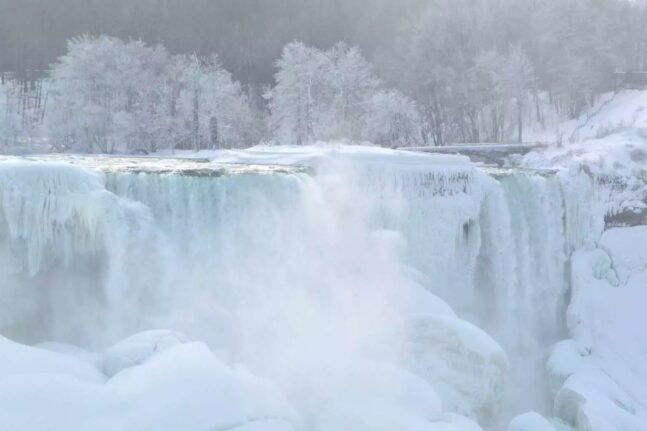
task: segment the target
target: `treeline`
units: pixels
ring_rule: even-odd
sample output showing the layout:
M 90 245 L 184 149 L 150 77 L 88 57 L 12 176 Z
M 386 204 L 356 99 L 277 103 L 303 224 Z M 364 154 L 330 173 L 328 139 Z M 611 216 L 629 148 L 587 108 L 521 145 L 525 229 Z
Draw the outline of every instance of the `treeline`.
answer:
M 217 56 L 170 55 L 162 45 L 150 46 L 140 41 L 124 41 L 109 36 L 85 37 L 70 40 L 67 54 L 53 64 L 48 78 L 28 87 L 9 83 L 0 86 L 0 96 L 4 95 L 4 115 L 0 115 L 0 130 L 4 130 L 4 143 L 16 143 L 16 137 L 45 136 L 53 146 L 52 150 L 108 153 L 153 152 L 162 149 L 214 149 L 247 147 L 265 139 L 280 144 L 306 144 L 321 140 L 368 141 L 383 145 L 410 145 L 420 140 L 420 122 L 414 102 L 396 90 L 386 88 L 358 49 L 341 43 L 325 52 L 298 42 L 287 44 L 277 65 L 276 84 L 262 95 L 268 103 L 256 103 L 220 64 Z M 41 100 L 27 105 L 26 100 Z M 38 116 L 37 121 L 24 121 Z
M 140 41 L 125 42 L 107 35 L 96 38 L 83 37 L 70 40 L 68 53 L 52 66 L 49 82 L 50 101 L 46 117 L 47 134 L 53 143 L 61 149 L 96 152 L 154 151 L 169 148 L 191 148 L 195 149 L 245 146 L 258 141 L 262 135 L 246 94 L 228 72 L 222 68 L 217 57 L 205 57 L 178 55 L 172 56 L 160 45 L 151 48 Z
M 557 118 L 572 118 L 591 105 L 598 95 L 615 87 L 615 71 L 647 71 L 647 11 L 644 3 L 619 0 L 310 0 L 242 1 L 222 0 L 142 0 L 138 1 L 74 0 L 0 0 L 0 29 L 0 65 L 13 73 L 0 89 L 0 139 L 41 130 L 59 147 L 104 151 L 170 148 L 212 148 L 249 146 L 262 140 L 285 144 L 305 144 L 320 140 L 345 139 L 391 145 L 442 145 L 455 142 L 522 142 L 527 124 L 548 126 Z M 79 32 L 116 34 L 122 37 L 74 37 L 52 67 L 45 64 L 58 54 L 60 39 Z M 33 30 L 23 21 L 32 15 L 46 17 Z M 37 69 L 47 69 L 44 80 L 35 80 L 28 74 Z M 55 5 L 66 6 L 47 15 L 40 15 Z
M 417 101 L 423 120 L 424 136 L 428 144 L 442 145 L 448 142 L 499 142 L 515 135 L 521 141 L 524 117 L 544 124 L 544 107 L 548 106 L 563 116 L 572 118 L 593 102 L 600 93 L 614 89 L 614 71 L 647 71 L 647 14 L 644 2 L 607 0 L 433 0 L 424 12 L 412 18 L 399 35 L 395 48 L 387 51 L 381 63 L 391 81 Z
M 419 142 L 421 137 L 420 120 L 414 101 L 397 90 L 386 87 L 375 74 L 372 66 L 362 55 L 359 49 L 340 43 L 327 51 L 322 51 L 295 41 L 286 46 L 277 64 L 276 85 L 264 95 L 269 102 L 269 121 L 270 138 L 281 144 L 301 145 L 319 141 L 339 140 L 366 141 L 382 145 L 405 146 Z

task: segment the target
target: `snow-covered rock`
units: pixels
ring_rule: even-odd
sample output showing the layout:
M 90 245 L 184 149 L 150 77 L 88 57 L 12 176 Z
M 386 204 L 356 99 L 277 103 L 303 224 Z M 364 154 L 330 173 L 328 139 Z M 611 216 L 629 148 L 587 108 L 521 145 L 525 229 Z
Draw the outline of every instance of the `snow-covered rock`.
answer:
M 647 339 L 644 335 L 647 319 L 644 306 L 647 301 L 647 262 L 643 258 L 647 250 L 647 229 L 643 226 L 615 229 L 604 232 L 600 244 L 601 248 L 577 251 L 572 258 L 572 301 L 568 311 L 569 329 L 574 341 L 556 348 L 549 362 L 553 376 L 567 378 L 555 398 L 555 415 L 578 430 L 647 430 L 647 407 L 643 404 L 647 396 Z
M 553 348 L 547 363 L 547 368 L 550 381 L 549 384 L 552 396 L 555 396 L 569 377 L 575 373 L 582 365 L 585 354 L 579 352 L 573 340 L 564 340 L 556 344 Z
M 105 377 L 88 361 L 69 355 L 26 346 L 0 336 L 0 381 L 18 376 L 44 375 L 90 383 L 99 384 L 105 382 Z
M 125 369 L 142 364 L 151 357 L 164 351 L 178 344 L 188 343 L 188 338 L 183 335 L 174 331 L 157 330 L 139 333 L 117 343 L 106 350 L 97 360 L 97 364 L 99 368 L 106 376 L 111 377 Z
M 508 426 L 507 431 L 557 431 L 554 425 L 546 419 L 546 418 L 535 412 L 529 412 L 518 416 L 513 419 Z
M 508 363 L 505 352 L 494 340 L 483 331 L 472 324 L 450 316 L 430 316 L 413 320 L 409 343 L 411 354 L 409 361 L 411 369 L 431 383 L 441 396 L 446 408 L 450 411 L 468 416 L 487 426 L 493 426 L 500 414 L 505 394 Z
M 235 430 L 292 431 L 300 428 L 300 420 L 294 410 L 273 385 L 244 371 L 232 369 L 221 363 L 203 343 L 167 343 L 165 347 L 139 366 L 125 369 L 107 382 L 104 376 L 89 363 L 70 356 L 17 344 L 5 339 L 0 339 L 0 430 L 5 431 L 47 429 L 73 431 L 99 430 L 150 431 L 175 430 Z M 149 333 L 136 336 L 120 345 L 127 346 L 156 338 Z

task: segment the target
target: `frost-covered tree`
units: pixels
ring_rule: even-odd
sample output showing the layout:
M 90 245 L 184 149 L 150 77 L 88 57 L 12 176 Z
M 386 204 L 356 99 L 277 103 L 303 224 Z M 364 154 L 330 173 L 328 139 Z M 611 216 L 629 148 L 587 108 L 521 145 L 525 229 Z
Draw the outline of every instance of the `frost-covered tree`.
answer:
M 29 151 L 34 139 L 38 142 L 42 136 L 42 124 L 46 110 L 48 91 L 48 82 L 43 79 L 31 82 L 3 76 L 0 80 L 0 143 L 6 151 L 17 152 Z M 42 146 L 39 151 L 43 150 Z
M 533 66 L 522 47 L 517 45 L 512 48 L 505 59 L 505 64 L 503 80 L 506 91 L 508 96 L 513 99 L 516 106 L 517 138 L 518 142 L 523 142 L 523 125 L 525 110 L 529 94 L 535 87 L 536 80 Z
M 562 1 L 558 0 L 547 0 L 539 5 L 533 15 L 533 27 L 536 33 L 529 43 L 534 63 L 535 70 L 542 86 L 549 94 L 552 102 L 555 107 L 569 116 L 574 116 L 591 104 L 594 95 L 610 89 L 613 81 L 613 71 L 623 66 L 618 54 L 623 44 L 618 37 L 624 26 L 610 26 L 616 14 L 616 2 L 585 0 Z
M 311 143 L 317 140 L 363 140 L 368 135 L 384 140 L 391 134 L 368 133 L 367 130 L 375 130 L 373 125 L 367 125 L 367 121 L 373 121 L 379 116 L 385 116 L 387 112 L 401 109 L 405 111 L 406 102 L 396 106 L 401 100 L 396 98 L 394 93 L 384 93 L 376 97 L 381 86 L 381 82 L 374 73 L 371 65 L 361 54 L 357 48 L 340 43 L 328 51 L 323 51 L 307 46 L 300 42 L 293 42 L 285 47 L 282 58 L 277 62 L 276 86 L 267 93 L 271 112 L 270 123 L 274 137 L 279 143 L 300 145 Z M 381 110 L 375 104 L 379 99 L 389 104 Z M 415 117 L 407 112 L 404 116 L 410 121 Z
M 299 42 L 293 42 L 285 46 L 281 57 L 277 62 L 276 85 L 265 95 L 269 100 L 271 114 L 269 120 L 271 129 L 275 138 L 282 144 L 288 144 L 301 145 L 311 143 L 316 139 L 315 132 L 315 122 L 325 116 L 322 112 L 325 90 L 324 77 L 328 64 L 328 60 L 322 52 Z
M 164 133 L 165 113 L 163 100 L 165 95 L 161 93 L 165 67 L 168 63 L 168 55 L 162 47 L 151 48 L 139 41 L 124 42 L 108 36 L 92 37 L 85 36 L 70 40 L 67 52 L 51 70 L 52 90 L 52 105 L 48 118 L 48 126 L 53 139 L 60 145 L 79 151 L 110 153 L 143 147 L 154 150 Z
M 194 55 L 187 57 L 178 57 L 179 67 L 182 71 L 179 86 L 180 90 L 177 105 L 177 116 L 179 116 L 182 129 L 180 141 L 187 143 L 196 150 L 206 148 L 224 148 L 241 147 L 252 143 L 259 139 L 257 127 L 248 100 L 239 83 L 235 82 L 229 73 L 222 68 L 217 57 L 203 58 Z
M 6 146 L 15 142 L 22 129 L 20 114 L 20 101 L 18 96 L 18 92 L 15 85 L 8 81 L 0 86 L 0 142 Z
M 455 142 L 478 142 L 485 141 L 500 142 L 522 138 L 526 102 L 529 94 L 536 89 L 534 67 L 528 55 L 528 50 L 521 42 L 511 43 L 511 40 L 523 40 L 528 31 L 528 22 L 534 8 L 539 6 L 525 0 L 432 0 L 424 12 L 412 18 L 410 25 L 405 27 L 383 69 L 404 93 L 415 99 L 422 116 L 423 135 L 429 145 L 443 145 Z M 515 116 L 511 115 L 512 104 L 516 110 Z
M 478 139 L 490 142 L 498 142 L 506 140 L 506 131 L 509 117 L 510 91 L 507 86 L 506 77 L 506 71 L 507 59 L 505 55 L 493 50 L 488 50 L 480 53 L 474 58 L 474 64 L 470 70 L 473 81 L 473 90 L 474 104 L 478 107 L 480 120 L 478 126 L 479 130 Z
M 371 108 L 370 103 L 380 83 L 379 79 L 374 74 L 372 66 L 362 55 L 358 48 L 347 46 L 343 41 L 324 54 L 328 60 L 324 70 L 324 75 L 326 88 L 324 93 L 329 99 L 321 103 L 324 116 L 318 125 L 322 131 L 321 136 L 325 136 L 329 139 L 358 139 L 361 134 L 365 117 Z
M 437 0 L 431 3 L 425 12 L 413 18 L 399 38 L 390 61 L 391 65 L 390 70 L 391 80 L 398 83 L 403 91 L 415 99 L 422 114 L 423 133 L 428 144 L 443 145 L 449 141 L 457 140 L 465 129 L 465 111 L 469 112 L 470 93 L 467 79 L 479 36 L 478 16 L 483 13 L 481 1 L 472 2 L 465 0 Z
M 362 135 L 364 140 L 384 146 L 391 146 L 395 147 L 421 145 L 420 119 L 414 101 L 395 90 L 382 90 L 377 92 L 371 97 Z
M 125 42 L 108 36 L 86 37 L 70 40 L 68 53 L 52 67 L 52 108 L 48 117 L 48 125 L 52 137 L 57 144 L 76 151 L 103 152 L 155 151 L 162 148 L 184 147 L 197 149 L 247 145 L 258 138 L 249 104 L 242 89 L 220 65 L 216 58 L 206 59 L 195 56 L 170 56 L 162 46 L 151 47 L 140 41 Z

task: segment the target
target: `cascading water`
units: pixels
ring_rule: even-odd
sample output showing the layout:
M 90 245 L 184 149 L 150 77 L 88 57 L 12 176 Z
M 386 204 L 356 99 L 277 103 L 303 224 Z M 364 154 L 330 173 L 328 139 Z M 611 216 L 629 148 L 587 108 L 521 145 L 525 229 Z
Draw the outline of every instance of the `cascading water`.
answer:
M 544 368 L 549 346 L 564 337 L 564 320 L 568 291 L 568 258 L 576 242 L 585 241 L 575 227 L 583 225 L 587 197 L 565 187 L 559 176 L 525 172 L 483 172 L 461 158 L 380 157 L 370 158 L 342 156 L 314 164 L 313 173 L 294 168 L 204 166 L 197 170 L 158 169 L 161 162 L 136 172 L 110 160 L 76 160 L 86 168 L 59 163 L 8 160 L 0 164 L 0 257 L 1 333 L 26 342 L 53 340 L 100 349 L 136 331 L 161 327 L 182 331 L 191 338 L 204 340 L 228 363 L 241 365 L 276 384 L 301 414 L 307 429 L 332 429 L 385 406 L 384 398 L 395 400 L 393 381 L 421 380 L 412 386 L 435 388 L 447 410 L 473 418 L 486 427 L 494 427 L 513 414 L 533 409 L 549 413 L 550 398 Z M 441 420 L 431 399 L 417 406 L 429 420 Z M 360 399 L 368 412 L 344 411 L 343 401 Z

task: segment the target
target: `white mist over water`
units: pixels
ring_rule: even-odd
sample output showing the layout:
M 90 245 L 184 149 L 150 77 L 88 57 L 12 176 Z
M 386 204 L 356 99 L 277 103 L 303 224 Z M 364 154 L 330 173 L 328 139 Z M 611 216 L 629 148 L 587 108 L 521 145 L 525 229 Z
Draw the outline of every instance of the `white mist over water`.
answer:
M 446 411 L 464 414 L 491 428 L 509 415 L 532 409 L 549 411 L 549 396 L 544 368 L 549 346 L 563 337 L 568 284 L 567 261 L 585 213 L 576 203 L 587 204 L 587 195 L 565 200 L 566 190 L 558 177 L 519 172 L 489 176 L 460 158 L 365 158 L 341 155 L 316 165 L 315 173 L 260 171 L 217 176 L 95 171 L 59 163 L 4 161 L 0 166 L 0 292 L 2 296 L 1 333 L 26 342 L 54 340 L 99 350 L 141 329 L 166 328 L 181 331 L 192 339 L 204 340 L 228 364 L 244 368 L 276 385 L 298 412 L 306 429 L 367 428 L 376 408 L 400 426 L 419 417 L 431 422 L 456 421 L 442 414 L 439 397 Z

